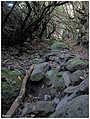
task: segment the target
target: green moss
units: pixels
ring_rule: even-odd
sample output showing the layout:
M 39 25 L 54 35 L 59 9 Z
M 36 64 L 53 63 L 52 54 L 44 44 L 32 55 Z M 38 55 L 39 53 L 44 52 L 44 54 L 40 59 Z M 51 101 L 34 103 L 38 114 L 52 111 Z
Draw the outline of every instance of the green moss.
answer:
M 9 109 L 12 103 L 18 95 L 20 90 L 21 84 L 22 81 L 17 78 L 18 76 L 22 76 L 21 72 L 17 71 L 19 70 L 11 71 L 5 68 L 4 68 L 2 69 L 1 70 L 1 93 L 2 97 L 1 95 L 2 103 L 2 107 L 4 110 L 4 106 L 7 110 L 6 111 Z M 5 79 L 7 80 L 4 80 Z
M 65 87 L 65 86 L 62 76 L 62 72 L 59 72 L 55 70 L 52 70 L 48 71 L 46 75 L 47 79 L 51 80 L 50 81 L 50 85 L 51 83 L 57 91 L 62 91 Z
M 49 41 L 48 42 L 49 46 L 50 46 L 54 43 L 56 39 L 52 38 L 47 40 Z
M 70 63 L 72 65 L 78 64 L 76 65 L 81 64 L 85 64 L 87 63 L 79 59 L 74 59 L 72 60 L 71 60 L 67 63 Z
M 32 74 L 30 78 L 30 80 L 34 81 L 38 81 L 44 78 L 44 74 L 42 73 L 38 73 L 36 74 Z
M 46 77 L 51 80 L 54 78 L 57 80 L 60 80 L 62 76 L 62 74 L 61 73 L 56 71 L 57 70 L 51 70 L 46 73 Z
M 56 79 L 54 83 L 54 87 L 55 87 L 57 91 L 62 91 L 65 87 L 64 80 L 62 78 L 58 77 L 56 77 Z
M 73 59 L 71 60 L 70 60 L 66 63 L 72 65 L 73 65 L 86 64 L 86 62 L 82 60 L 78 59 Z
M 11 71 L 5 68 L 1 69 L 1 78 L 3 76 L 8 78 L 9 79 L 13 79 L 11 80 L 17 79 L 17 76 L 22 76 L 21 72 L 17 70 L 13 71 Z
M 2 91 L 7 91 L 5 90 L 12 92 L 14 91 L 12 90 L 16 90 L 20 87 L 21 81 L 16 77 L 21 76 L 22 76 L 20 72 L 18 71 L 11 71 L 7 69 L 2 69 L 1 72 L 1 78 L 5 77 L 7 81 L 2 81 L 1 83 L 1 87 Z M 3 79 L 2 78 L 2 80 L 3 80 Z
M 33 75 L 33 82 L 34 80 L 37 81 L 37 75 Z
M 21 76 L 22 77 L 21 71 L 20 73 L 18 70 L 14 71 L 11 71 L 5 68 L 3 69 L 1 69 L 1 78 L 5 77 L 4 78 L 7 80 L 5 81 L 4 82 L 2 78 L 1 84 L 1 88 L 3 92 L 4 91 L 10 92 L 8 91 L 13 92 L 13 90 L 17 90 L 20 86 L 21 82 L 22 81 L 18 79 L 18 76 Z
M 55 118 L 56 116 L 56 112 L 52 113 L 51 116 L 50 114 L 48 118 Z
M 50 80 L 52 80 L 52 79 L 57 77 L 56 74 L 57 76 L 57 71 L 55 70 L 51 70 L 46 73 L 46 77 Z
M 69 60 L 66 64 L 66 68 L 71 71 L 74 71 L 78 69 L 79 70 L 86 68 L 88 66 L 88 62 L 82 60 L 78 58 L 76 58 Z
M 56 49 L 68 48 L 68 44 L 67 46 L 64 42 L 56 42 L 52 44 L 51 49 L 57 50 Z

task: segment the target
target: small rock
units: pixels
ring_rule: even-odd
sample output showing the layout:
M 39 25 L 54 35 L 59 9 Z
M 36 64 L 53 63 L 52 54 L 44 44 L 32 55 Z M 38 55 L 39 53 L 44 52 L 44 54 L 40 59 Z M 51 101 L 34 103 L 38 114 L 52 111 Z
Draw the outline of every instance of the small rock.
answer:
M 71 76 L 70 72 L 67 71 L 63 73 L 63 77 L 66 88 L 67 87 L 70 85 L 71 81 Z
M 79 87 L 81 92 L 82 91 L 85 92 L 85 90 L 88 94 L 87 90 L 89 90 L 89 82 L 88 78 L 84 80 L 80 83 Z
M 31 117 L 34 118 L 35 116 L 35 114 L 31 114 Z

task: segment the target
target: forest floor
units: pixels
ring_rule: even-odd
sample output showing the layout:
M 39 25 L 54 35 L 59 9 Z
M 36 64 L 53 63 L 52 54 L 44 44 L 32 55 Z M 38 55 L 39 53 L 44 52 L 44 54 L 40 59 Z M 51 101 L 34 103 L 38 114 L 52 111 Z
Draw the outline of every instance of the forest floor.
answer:
M 14 117 L 70 117 L 68 118 L 75 117 L 88 117 L 88 65 L 88 61 L 89 59 L 88 52 L 83 48 L 78 45 L 75 45 L 76 43 L 69 39 L 64 43 L 68 44 L 68 48 L 62 47 L 62 46 L 58 49 L 56 45 L 54 50 L 51 46 L 49 46 L 47 42 L 42 43 L 32 43 L 32 48 L 27 42 L 21 49 L 18 45 L 15 49 L 11 47 L 7 49 L 6 48 L 2 48 L 1 57 L 2 74 L 1 78 L 2 86 L 2 117 L 5 117 L 6 112 L 8 111 L 11 105 L 15 99 L 18 95 L 20 88 L 15 82 L 15 81 L 19 80 L 20 86 L 21 84 L 26 72 L 33 63 L 35 67 L 35 68 L 31 76 L 31 80 L 30 87 L 28 91 L 28 93 L 24 100 L 15 112 L 13 116 Z M 22 74 L 15 74 L 16 78 L 11 73 L 16 71 L 17 70 Z M 11 89 L 16 87 L 16 91 Z M 7 88 L 11 88 L 8 91 Z M 6 99 L 9 97 L 9 100 Z M 63 109 L 63 111 L 59 111 Z M 11 80 L 14 79 L 13 81 Z
M 69 39 L 65 41 L 69 46 L 70 48 L 70 50 L 72 53 L 80 55 L 82 58 L 88 60 L 89 58 L 89 54 L 88 50 L 83 47 L 79 45 L 77 45 L 77 42 L 72 40 L 73 39 Z

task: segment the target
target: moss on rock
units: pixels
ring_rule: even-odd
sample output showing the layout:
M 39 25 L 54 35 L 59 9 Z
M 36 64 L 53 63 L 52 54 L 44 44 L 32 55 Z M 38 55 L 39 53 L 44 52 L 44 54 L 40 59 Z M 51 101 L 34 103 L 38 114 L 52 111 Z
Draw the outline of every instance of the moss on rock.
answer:
M 70 71 L 80 70 L 86 68 L 88 66 L 88 62 L 82 60 L 78 58 L 74 58 L 70 60 L 66 63 L 66 68 Z
M 60 72 L 55 71 L 57 70 L 51 70 L 46 73 L 46 78 L 50 80 L 49 84 L 53 86 L 57 91 L 61 91 L 65 88 L 65 84 L 63 78 L 62 77 L 62 73 Z
M 52 50 L 55 50 L 67 48 L 68 50 L 68 45 L 67 45 L 63 42 L 56 42 L 52 44 L 51 47 Z

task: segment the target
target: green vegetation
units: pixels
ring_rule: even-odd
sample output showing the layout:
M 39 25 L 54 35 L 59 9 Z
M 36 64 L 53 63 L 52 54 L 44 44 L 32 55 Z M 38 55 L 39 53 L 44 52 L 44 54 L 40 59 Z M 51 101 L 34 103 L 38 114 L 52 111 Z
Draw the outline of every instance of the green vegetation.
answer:
M 18 95 L 20 90 L 21 84 L 22 81 L 18 79 L 18 76 L 22 77 L 20 76 L 22 76 L 20 72 L 18 71 L 11 71 L 5 68 L 4 67 L 1 71 L 1 87 L 2 93 L 1 91 L 2 97 L 1 96 L 2 104 L 2 110 L 3 108 L 7 110 L 8 109 L 9 109 L 12 103 Z M 4 110 L 3 110 L 4 112 L 3 113 L 7 112 Z
M 51 50 L 56 50 L 66 48 L 68 48 L 68 44 L 67 46 L 64 42 L 54 42 L 51 47 L 53 49 Z
M 88 30 L 89 20 L 88 1 L 79 1 L 75 2 L 71 1 L 48 1 L 49 2 L 43 1 L 35 1 L 29 2 L 31 1 L 21 2 L 12 2 L 12 7 L 9 7 L 9 1 L 5 2 L 3 0 L 1 9 L 2 15 L 2 39 L 2 44 L 7 46 L 9 45 L 22 44 L 28 40 L 28 42 L 31 42 L 37 39 L 39 41 L 43 41 L 46 39 L 51 39 L 49 43 L 50 44 L 52 44 L 54 38 L 55 40 L 60 39 L 61 39 L 65 40 L 69 38 L 73 40 L 76 40 L 78 44 L 81 44 L 87 48 L 88 48 L 88 44 L 89 38 L 88 39 L 89 28 Z
M 89 113 L 88 105 L 89 85 L 89 62 L 88 64 L 89 58 L 89 49 L 88 51 L 89 45 L 89 1 L 1 1 L 1 35 L 2 37 L 1 41 L 2 45 L 1 52 L 1 97 L 1 104 L 2 108 L 1 117 L 12 117 L 19 118 L 23 117 L 36 118 L 45 118 L 52 117 L 59 118 L 70 117 L 68 118 L 88 117 Z

